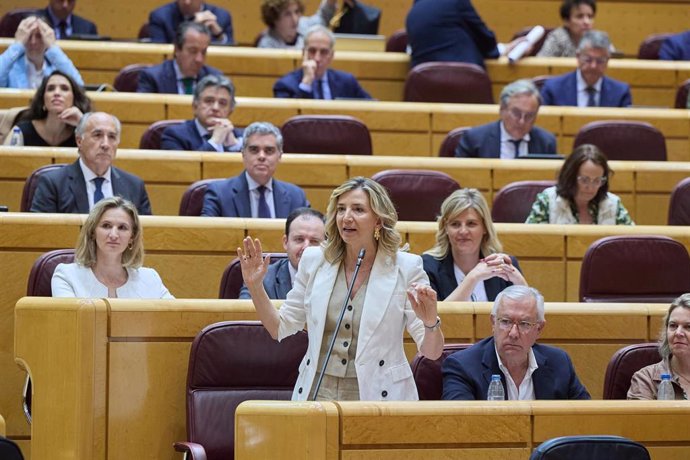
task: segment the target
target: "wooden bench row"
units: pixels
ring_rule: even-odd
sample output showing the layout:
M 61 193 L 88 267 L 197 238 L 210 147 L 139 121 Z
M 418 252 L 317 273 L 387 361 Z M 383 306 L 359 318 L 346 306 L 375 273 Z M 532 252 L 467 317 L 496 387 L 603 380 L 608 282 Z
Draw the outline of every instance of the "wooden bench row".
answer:
M 272 86 L 279 77 L 301 66 L 301 52 L 290 50 L 271 50 L 242 47 L 235 48 L 221 47 L 210 47 L 207 63 L 221 70 L 232 78 L 237 88 L 237 94 L 244 97 L 273 97 Z M 128 64 L 156 64 L 173 56 L 173 45 L 97 42 L 64 41 L 59 43 L 75 64 L 87 84 L 113 83 L 118 72 Z M 690 62 L 641 61 L 634 59 L 613 59 L 609 64 L 607 75 L 631 84 L 634 105 L 640 106 L 673 107 L 677 88 L 690 77 Z M 403 101 L 404 84 L 409 68 L 409 56 L 403 53 L 389 53 L 353 51 L 337 51 L 333 67 L 353 73 L 368 92 L 376 99 L 390 101 Z M 513 66 L 505 59 L 487 60 L 487 71 L 492 81 L 496 101 L 503 86 L 519 78 L 530 78 L 542 75 L 559 75 L 573 70 L 577 64 L 574 58 L 525 58 Z M 12 39 L 0 39 L 0 52 L 10 45 Z
M 596 27 L 609 33 L 617 49 L 629 55 L 636 55 L 639 44 L 649 33 L 678 32 L 686 30 L 689 18 L 687 0 L 638 1 L 634 0 L 601 0 L 597 6 Z M 515 32 L 526 26 L 540 24 L 553 27 L 562 24 L 557 10 L 561 2 L 557 0 L 484 0 L 473 3 L 479 14 L 501 41 L 508 41 Z M 148 13 L 161 4 L 159 0 L 123 0 L 117 3 L 103 5 L 96 2 L 82 2 L 77 5 L 75 12 L 97 22 L 100 34 L 117 38 L 137 38 L 140 26 L 148 20 Z M 265 27 L 261 20 L 258 2 L 230 0 L 220 3 L 232 13 L 236 43 L 252 45 L 256 37 Z M 367 3 L 382 9 L 379 32 L 387 37 L 397 30 L 403 28 L 411 3 L 397 0 L 368 0 Z M 36 7 L 37 3 L 30 0 L 6 0 L 0 8 L 0 14 L 17 7 Z M 321 0 L 304 0 L 306 14 L 313 14 Z
M 442 171 L 454 178 L 462 186 L 480 189 L 490 204 L 497 192 L 508 183 L 523 180 L 551 180 L 555 178 L 562 164 L 560 160 L 519 160 L 428 158 L 368 156 L 285 154 L 277 172 L 278 178 L 298 185 L 304 189 L 313 207 L 324 212 L 332 190 L 350 177 L 361 176 L 371 177 L 377 172 L 388 169 L 421 169 Z M 230 177 L 239 174 L 243 168 L 241 157 L 236 155 L 189 152 L 130 150 L 120 149 L 115 165 L 137 175 L 146 182 L 155 215 L 178 215 L 181 197 L 190 184 L 201 179 Z M 638 162 L 612 161 L 611 166 L 615 173 L 611 181 L 611 190 L 622 198 L 637 224 L 654 225 L 666 225 L 670 193 L 676 184 L 690 175 L 690 162 Z M 18 211 L 25 180 L 37 168 L 47 164 L 72 162 L 77 156 L 75 149 L 53 148 L 22 148 L 0 147 L 0 204 L 8 205 L 11 211 Z
M 189 300 L 155 301 L 114 299 L 98 300 L 23 298 L 16 304 L 15 360 L 32 373 L 33 385 L 32 459 L 44 459 L 59 451 L 71 451 L 74 459 L 176 458 L 171 447 L 173 441 L 185 439 L 185 385 L 190 343 L 201 328 L 216 321 L 256 319 L 250 301 Z M 595 398 L 601 398 L 605 368 L 613 352 L 628 344 L 655 340 L 666 305 L 568 304 L 546 303 L 547 325 L 540 340 L 563 348 L 571 355 L 579 376 Z M 441 303 L 440 310 L 447 342 L 473 342 L 490 334 L 490 304 Z M 367 443 L 343 425 L 342 440 L 333 443 L 343 449 L 349 444 L 369 444 L 371 448 L 383 449 L 403 435 L 399 428 L 386 432 L 374 428 L 374 421 L 363 414 L 360 435 L 371 437 Z M 415 420 L 407 425 L 419 430 L 419 437 L 410 438 L 410 444 L 416 444 L 459 407 L 457 403 L 435 404 L 433 414 L 440 422 Z M 634 438 L 653 441 L 677 441 L 678 428 L 659 438 L 641 436 L 648 424 L 627 423 L 636 430 Z M 484 441 L 509 438 L 511 430 L 506 427 L 486 434 Z M 536 430 L 534 442 L 542 442 L 548 434 L 559 431 L 557 422 L 550 432 Z M 611 403 L 599 402 L 571 409 L 579 413 Z M 9 412 L 8 426 L 12 435 L 18 424 L 15 412 Z M 410 407 L 411 412 L 428 413 L 429 407 L 419 403 Z M 377 403 L 362 403 L 362 407 L 371 407 L 370 416 L 389 411 L 374 409 Z M 486 409 L 487 413 L 505 412 L 521 406 L 511 405 L 504 408 Z M 240 423 L 237 434 L 240 441 L 247 432 Z M 372 452 L 361 458 L 386 458 Z M 464 436 L 458 435 L 441 441 L 451 443 Z M 408 358 L 414 355 L 412 344 L 407 343 Z M 264 454 L 263 458 L 285 458 L 278 455 Z M 329 458 L 313 452 L 309 458 Z M 267 449 L 262 442 L 254 445 L 255 449 Z M 575 433 L 592 428 L 588 425 L 578 428 Z M 458 422 L 471 425 L 472 417 Z M 560 408 L 561 417 L 570 412 Z M 272 447 L 284 446 L 285 439 Z M 380 423 L 395 423 L 388 419 Z
M 337 101 L 324 101 L 254 98 L 238 98 L 238 104 L 231 118 L 236 126 L 246 126 L 255 121 L 268 121 L 280 127 L 291 116 L 303 114 L 351 115 L 365 122 L 371 134 L 374 155 L 399 156 L 438 156 L 439 148 L 449 131 L 461 126 L 474 126 L 498 120 L 498 105 Z M 669 161 L 690 161 L 690 111 L 675 109 L 541 107 L 537 125 L 554 133 L 558 141 L 558 152 L 570 154 L 576 133 L 587 123 L 602 120 L 627 120 L 651 123 L 665 135 Z M 166 119 L 188 119 L 192 117 L 191 97 L 179 95 L 146 95 L 127 93 L 90 93 L 96 110 L 107 111 L 117 116 L 123 124 L 121 148 L 137 148 L 143 133 L 153 122 Z M 33 95 L 32 91 L 0 90 L 0 109 L 28 105 Z

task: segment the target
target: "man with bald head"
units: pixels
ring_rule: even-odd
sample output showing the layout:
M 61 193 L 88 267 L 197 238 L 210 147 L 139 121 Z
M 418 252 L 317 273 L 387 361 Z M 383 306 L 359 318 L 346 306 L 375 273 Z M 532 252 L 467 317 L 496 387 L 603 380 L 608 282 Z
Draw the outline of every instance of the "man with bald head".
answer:
M 150 202 L 143 181 L 138 177 L 112 166 L 120 140 L 121 124 L 115 116 L 104 112 L 88 112 L 82 117 L 75 130 L 75 135 L 79 157 L 74 163 L 44 174 L 40 178 L 30 208 L 30 212 L 57 213 L 77 213 L 86 214 L 101 199 L 114 196 L 120 196 L 132 202 L 137 208 L 139 214 L 151 214 Z

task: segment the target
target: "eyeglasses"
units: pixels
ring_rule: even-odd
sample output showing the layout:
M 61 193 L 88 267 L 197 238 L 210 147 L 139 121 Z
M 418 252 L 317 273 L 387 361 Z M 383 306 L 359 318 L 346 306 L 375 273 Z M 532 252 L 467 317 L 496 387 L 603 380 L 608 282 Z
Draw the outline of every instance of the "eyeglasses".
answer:
M 508 331 L 512 330 L 513 326 L 516 325 L 519 332 L 524 334 L 529 332 L 538 324 L 537 322 L 519 321 L 515 321 L 511 319 L 507 318 L 500 318 L 496 320 L 496 322 L 499 328 L 504 331 Z
M 604 176 L 600 177 L 592 178 L 585 176 L 578 176 L 577 181 L 582 185 L 588 186 L 591 185 L 598 187 L 606 183 L 608 178 Z
M 528 123 L 534 121 L 537 116 L 537 112 L 523 112 L 516 108 L 511 108 L 508 112 L 513 119 L 517 121 L 523 120 L 523 121 Z
M 580 54 L 579 59 L 582 63 L 589 65 L 593 63 L 595 63 L 599 66 L 603 65 L 607 63 L 609 59 L 609 57 L 601 57 L 597 58 L 587 55 L 581 55 Z

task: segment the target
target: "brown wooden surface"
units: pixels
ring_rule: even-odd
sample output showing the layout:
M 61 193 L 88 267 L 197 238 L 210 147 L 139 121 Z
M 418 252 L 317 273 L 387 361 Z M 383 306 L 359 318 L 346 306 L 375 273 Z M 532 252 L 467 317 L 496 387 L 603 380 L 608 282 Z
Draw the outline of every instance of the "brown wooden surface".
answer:
M 679 32 L 687 28 L 690 19 L 687 0 L 638 1 L 634 0 L 602 0 L 597 3 L 596 27 L 609 33 L 616 48 L 629 55 L 636 55 L 640 43 L 648 34 L 666 32 Z M 496 34 L 499 40 L 508 41 L 515 32 L 526 26 L 537 24 L 554 27 L 562 24 L 558 12 L 560 0 L 475 0 L 473 4 L 484 21 Z M 148 20 L 148 13 L 163 2 L 156 0 L 123 0 L 119 2 L 105 4 L 83 1 L 77 4 L 75 12 L 96 22 L 101 34 L 119 38 L 136 38 L 140 26 Z M 228 9 L 232 14 L 235 38 L 238 43 L 251 44 L 264 27 L 260 19 L 258 2 L 234 0 L 215 3 Z M 397 29 L 404 28 L 405 17 L 412 3 L 398 0 L 368 0 L 367 4 L 376 6 L 382 9 L 379 33 L 389 36 Z M 42 3 L 28 0 L 5 0 L 0 7 L 0 15 L 15 7 L 34 7 Z M 305 0 L 306 14 L 314 14 L 319 0 Z
M 19 364 L 30 370 L 33 380 L 34 416 L 31 445 L 35 460 L 49 459 L 54 451 L 72 452 L 74 459 L 166 458 L 175 459 L 170 443 L 185 438 L 185 384 L 190 342 L 201 328 L 216 321 L 257 319 L 250 301 L 191 300 L 151 301 L 118 299 L 96 300 L 25 298 L 18 302 L 15 311 L 15 356 Z M 540 341 L 563 347 L 570 353 L 579 376 L 595 398 L 601 397 L 605 367 L 614 351 L 627 344 L 654 340 L 657 332 L 647 327 L 651 320 L 663 314 L 666 305 L 550 303 L 546 305 L 547 325 Z M 488 442 L 520 443 L 530 438 L 530 424 L 513 423 L 502 409 L 488 411 L 507 416 L 498 426 L 513 425 L 521 435 L 501 429 L 486 437 L 487 420 L 464 412 L 457 413 L 455 404 L 438 405 L 433 419 L 428 415 L 409 425 L 430 430 L 409 434 L 385 428 L 402 422 L 404 416 L 381 419 L 378 424 L 373 418 L 387 412 L 369 408 L 340 427 L 342 447 L 370 444 L 369 448 L 379 449 L 406 439 L 410 445 L 444 442 L 474 448 Z M 476 341 L 488 334 L 490 303 L 441 303 L 439 308 L 447 343 Z M 449 422 L 457 433 L 449 438 L 437 430 L 446 430 Z M 424 414 L 424 404 L 418 404 L 413 412 Z M 330 443 L 313 439 L 322 448 L 330 448 Z M 413 347 L 407 346 L 408 359 L 414 356 Z M 299 426 L 297 419 L 284 425 Z M 655 434 L 642 439 L 654 442 Z M 329 430 L 328 425 L 321 422 L 321 429 Z M 678 440 L 670 434 L 665 440 Z M 566 424 L 550 430 L 565 429 Z M 290 444 L 289 436 L 281 442 Z M 14 424 L 9 423 L 9 435 Z

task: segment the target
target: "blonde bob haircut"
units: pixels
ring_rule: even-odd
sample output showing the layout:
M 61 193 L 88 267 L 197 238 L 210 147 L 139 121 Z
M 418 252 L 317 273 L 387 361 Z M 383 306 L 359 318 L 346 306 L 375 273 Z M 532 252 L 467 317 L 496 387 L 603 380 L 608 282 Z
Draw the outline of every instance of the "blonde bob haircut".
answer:
M 690 293 L 685 293 L 674 300 L 668 310 L 664 318 L 659 338 L 659 345 L 658 347 L 660 356 L 665 360 L 668 360 L 672 355 L 672 353 L 668 338 L 668 326 L 672 312 L 677 308 L 683 308 L 690 309 Z
M 327 238 L 324 244 L 324 252 L 326 260 L 330 263 L 340 262 L 345 255 L 346 249 L 345 243 L 342 239 L 336 221 L 337 208 L 340 197 L 346 193 L 356 189 L 363 189 L 368 196 L 370 207 L 381 223 L 379 243 L 377 248 L 392 256 L 398 251 L 401 245 L 402 239 L 395 227 L 397 220 L 397 212 L 386 190 L 383 186 L 371 179 L 363 177 L 356 177 L 346 181 L 332 192 L 327 208 L 326 217 L 326 232 Z
M 464 188 L 454 192 L 443 201 L 441 208 L 441 215 L 437 218 L 438 228 L 436 235 L 436 243 L 431 249 L 425 252 L 435 258 L 440 260 L 446 257 L 450 251 L 450 245 L 446 228 L 449 222 L 468 209 L 474 209 L 481 217 L 486 231 L 480 247 L 481 252 L 484 257 L 502 251 L 502 245 L 498 239 L 487 203 L 483 196 L 477 189 L 471 188 Z
M 124 268 L 138 268 L 142 266 L 144 256 L 143 239 L 143 231 L 140 224 L 136 207 L 129 201 L 118 196 L 103 199 L 96 203 L 87 218 L 81 230 L 79 235 L 75 252 L 75 259 L 81 265 L 87 267 L 94 267 L 97 261 L 97 245 L 95 236 L 95 232 L 105 212 L 111 209 L 117 208 L 122 209 L 129 215 L 132 220 L 132 242 L 125 250 L 122 255 L 121 263 Z

